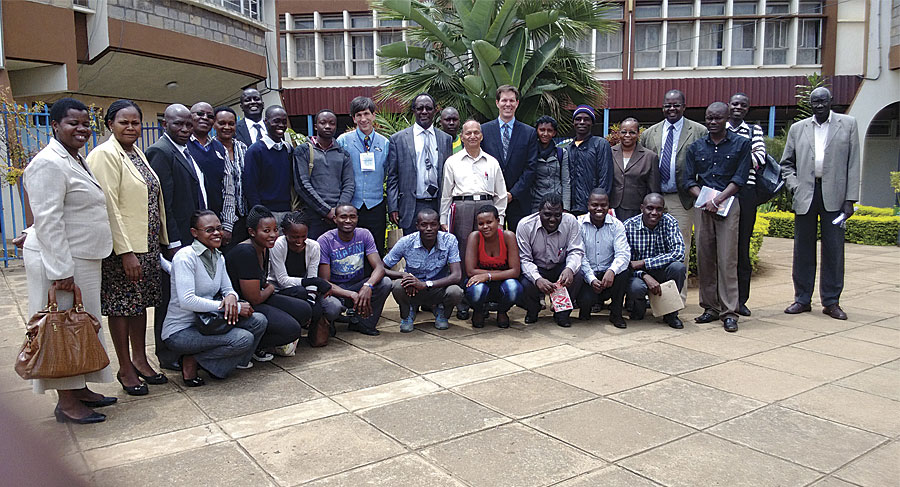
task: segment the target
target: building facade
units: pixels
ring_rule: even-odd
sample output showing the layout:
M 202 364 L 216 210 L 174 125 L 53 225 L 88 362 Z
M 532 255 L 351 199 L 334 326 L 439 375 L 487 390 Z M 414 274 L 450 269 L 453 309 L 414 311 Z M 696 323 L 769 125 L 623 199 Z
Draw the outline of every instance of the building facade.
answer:
M 666 89 L 679 88 L 687 94 L 687 117 L 701 120 L 704 108 L 713 101 L 726 100 L 737 91 L 748 93 L 754 108 L 747 118 L 761 124 L 770 135 L 777 134 L 795 116 L 795 85 L 804 83 L 806 75 L 817 73 L 828 76 L 836 110 L 856 116 L 860 121 L 860 134 L 874 150 L 864 152 L 863 203 L 890 206 L 894 194 L 886 184 L 886 171 L 900 169 L 896 102 L 900 96 L 900 0 L 627 0 L 610 2 L 609 17 L 620 25 L 616 32 L 588 32 L 570 47 L 581 53 L 595 66 L 595 76 L 606 84 L 608 96 L 597 132 L 606 133 L 609 125 L 634 115 L 646 126 L 662 119 L 661 98 Z M 365 0 L 276 0 L 279 27 L 279 56 L 285 105 L 297 130 L 308 134 L 312 129 L 311 115 L 326 107 L 347 115 L 350 99 L 359 95 L 373 96 L 386 75 L 376 54 L 379 46 L 406 40 L 407 23 L 379 18 Z

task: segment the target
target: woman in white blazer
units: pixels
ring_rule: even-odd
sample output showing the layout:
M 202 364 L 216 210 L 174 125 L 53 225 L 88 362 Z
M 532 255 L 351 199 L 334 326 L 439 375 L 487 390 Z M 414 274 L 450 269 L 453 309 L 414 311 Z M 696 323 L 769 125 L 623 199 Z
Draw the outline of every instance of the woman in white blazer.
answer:
M 166 376 L 155 371 L 148 362 L 145 350 L 146 308 L 160 306 L 161 298 L 160 247 L 168 244 L 166 229 L 165 207 L 159 179 L 136 144 L 141 132 L 142 112 L 137 104 L 129 100 L 117 100 L 110 105 L 106 112 L 104 121 L 112 136 L 91 151 L 86 160 L 104 192 L 113 242 L 113 252 L 102 261 L 102 288 L 101 312 L 108 317 L 109 328 L 119 364 L 117 378 L 127 394 L 139 396 L 149 394 L 148 384 L 163 384 L 167 382 Z
M 55 138 L 29 163 L 24 173 L 24 185 L 34 217 L 34 223 L 25 242 L 24 251 L 29 300 L 29 314 L 33 314 L 46 307 L 49 287 L 55 282 L 58 291 L 72 291 L 76 284 L 81 288 L 85 310 L 100 319 L 100 303 L 101 261 L 112 251 L 112 239 L 103 191 L 79 152 L 92 134 L 88 110 L 84 104 L 71 98 L 63 98 L 52 105 L 49 115 Z M 117 398 L 108 398 L 87 389 L 86 382 L 112 382 L 111 370 L 107 367 L 97 372 L 59 379 L 33 381 L 35 393 L 42 393 L 47 389 L 57 389 L 59 399 L 54 415 L 59 422 L 93 423 L 105 421 L 106 416 L 90 409 L 114 404 Z M 60 310 L 72 307 L 73 296 L 71 292 L 57 292 Z M 105 346 L 104 331 L 100 330 L 100 341 Z

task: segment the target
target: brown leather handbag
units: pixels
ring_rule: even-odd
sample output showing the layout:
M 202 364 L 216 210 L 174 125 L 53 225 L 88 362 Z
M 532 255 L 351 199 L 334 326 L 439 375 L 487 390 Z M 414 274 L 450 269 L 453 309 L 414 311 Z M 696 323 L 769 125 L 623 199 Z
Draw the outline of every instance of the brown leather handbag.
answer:
M 322 347 L 327 345 L 330 334 L 330 329 L 328 320 L 323 316 L 315 323 L 311 323 L 308 330 L 308 337 L 307 335 L 308 342 L 311 347 Z
M 59 311 L 56 296 L 56 287 L 55 282 L 49 289 L 47 307 L 31 317 L 27 325 L 26 338 L 15 364 L 15 370 L 24 379 L 51 379 L 75 376 L 98 371 L 109 365 L 109 358 L 100 341 L 98 335 L 101 326 L 98 319 L 84 310 L 81 291 L 78 286 L 74 286 L 74 302 L 72 308 L 64 311 Z

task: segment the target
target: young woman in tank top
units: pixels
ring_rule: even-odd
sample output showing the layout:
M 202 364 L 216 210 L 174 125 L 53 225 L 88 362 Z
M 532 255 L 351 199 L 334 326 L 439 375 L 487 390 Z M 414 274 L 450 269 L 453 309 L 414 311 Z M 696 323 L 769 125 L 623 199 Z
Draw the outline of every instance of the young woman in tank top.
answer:
M 492 205 L 483 205 L 476 213 L 477 230 L 471 233 L 467 240 L 467 246 L 465 267 L 469 279 L 465 289 L 467 300 L 473 309 L 472 320 L 473 327 L 482 328 L 486 317 L 485 308 L 490 301 L 497 304 L 497 325 L 502 328 L 508 328 L 510 321 L 507 313 L 522 293 L 522 287 L 518 280 L 520 273 L 519 251 L 514 233 L 501 229 L 498 209 Z

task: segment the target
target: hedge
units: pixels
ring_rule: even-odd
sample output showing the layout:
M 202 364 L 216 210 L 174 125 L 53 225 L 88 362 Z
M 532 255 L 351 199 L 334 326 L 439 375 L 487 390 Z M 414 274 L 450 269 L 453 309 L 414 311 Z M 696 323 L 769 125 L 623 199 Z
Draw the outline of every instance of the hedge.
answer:
M 847 222 L 845 237 L 847 242 L 869 245 L 877 245 L 881 246 L 896 245 L 900 228 L 900 216 L 870 216 L 865 213 L 892 213 L 892 209 L 868 207 L 863 206 Z M 794 214 L 790 212 L 771 212 L 769 213 L 759 213 L 757 221 L 767 220 L 769 224 L 768 231 L 768 237 L 793 238 L 794 234 Z
M 768 235 L 770 222 L 766 219 L 757 217 L 750 242 L 750 258 L 753 271 L 758 271 L 759 255 L 763 242 L 763 237 Z M 690 256 L 689 275 L 697 275 L 696 241 L 693 238 L 690 250 Z

